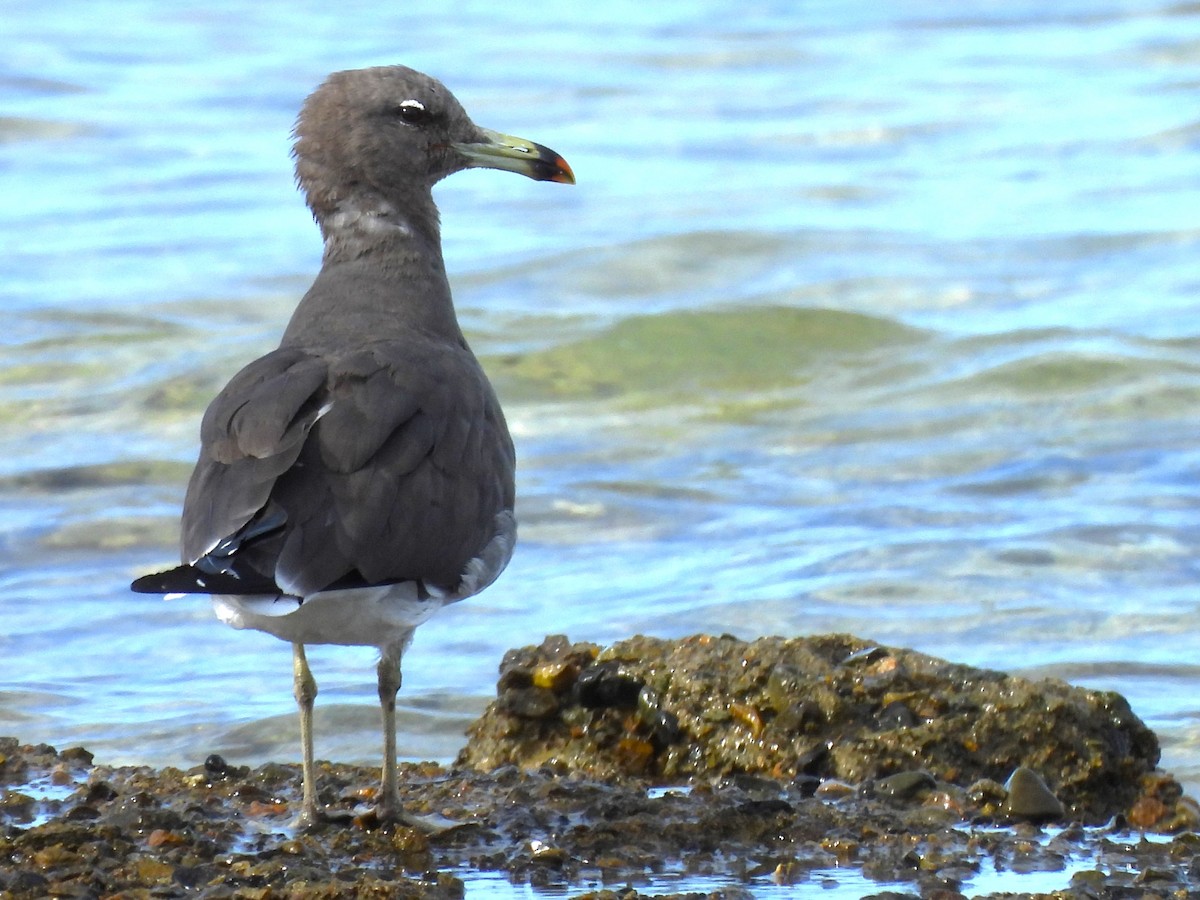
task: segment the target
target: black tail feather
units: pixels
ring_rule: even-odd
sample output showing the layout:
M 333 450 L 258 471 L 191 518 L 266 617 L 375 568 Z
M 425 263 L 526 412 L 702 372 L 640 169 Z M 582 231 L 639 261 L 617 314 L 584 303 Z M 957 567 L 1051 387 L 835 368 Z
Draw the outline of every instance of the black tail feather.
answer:
M 132 581 L 131 588 L 134 592 L 154 594 L 180 593 L 258 595 L 278 595 L 283 592 L 272 580 L 260 575 L 244 577 L 228 573 L 210 573 L 191 565 L 180 565 L 170 570 L 146 575 Z
M 153 573 L 138 578 L 130 584 L 133 592 L 151 594 L 216 594 L 282 596 L 286 593 L 270 578 L 254 572 L 235 574 L 231 572 L 211 573 L 196 566 L 184 564 L 163 572 Z M 339 590 L 370 587 L 407 581 L 418 581 L 420 594 L 426 596 L 425 585 L 417 579 L 401 578 L 379 582 L 367 582 L 356 570 L 327 586 L 323 590 Z

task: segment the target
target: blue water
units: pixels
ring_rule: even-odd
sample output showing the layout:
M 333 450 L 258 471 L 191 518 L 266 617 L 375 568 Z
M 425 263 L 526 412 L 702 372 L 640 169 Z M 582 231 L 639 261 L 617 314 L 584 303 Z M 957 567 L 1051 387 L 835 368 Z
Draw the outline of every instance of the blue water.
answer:
M 498 386 L 518 444 L 521 543 L 510 569 L 491 590 L 424 625 L 406 659 L 401 753 L 449 760 L 489 696 L 502 652 L 555 632 L 606 643 L 635 633 L 795 634 L 842 630 L 960 661 L 1121 691 L 1163 739 L 1164 767 L 1200 787 L 1200 492 L 1200 8 L 1152 2 L 908 3 L 459 4 L 453 15 L 437 4 L 8 2 L 0 27 L 0 348 L 0 731 L 59 745 L 83 742 L 104 761 L 194 765 L 214 750 L 242 763 L 298 757 L 287 647 L 269 637 L 226 630 L 199 600 L 165 602 L 128 593 L 129 578 L 173 560 L 179 508 L 205 403 L 241 364 L 272 347 L 320 260 L 319 236 L 291 182 L 288 132 L 302 97 L 331 70 L 398 61 L 440 76 L 481 124 L 550 144 L 570 161 L 580 181 L 573 189 L 482 171 L 459 174 L 438 189 L 448 261 L 464 328 Z M 379 754 L 371 651 L 316 647 L 318 756 L 374 763 Z

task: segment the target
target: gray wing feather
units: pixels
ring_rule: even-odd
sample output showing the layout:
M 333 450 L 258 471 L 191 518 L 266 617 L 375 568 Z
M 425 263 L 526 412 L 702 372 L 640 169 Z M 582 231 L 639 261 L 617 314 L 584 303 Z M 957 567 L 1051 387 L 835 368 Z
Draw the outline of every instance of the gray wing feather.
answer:
M 251 363 L 238 373 L 210 405 L 201 425 L 201 443 L 216 461 L 230 463 L 249 457 L 262 459 L 278 455 L 281 449 L 294 445 L 311 424 L 317 410 L 312 403 L 315 392 L 326 381 L 326 368 L 321 361 L 296 350 L 278 350 Z
M 332 359 L 294 349 L 279 350 L 245 368 L 214 401 L 203 421 L 201 456 L 190 486 L 184 514 L 184 557 L 188 563 L 243 527 L 270 502 L 285 511 L 286 525 L 263 565 L 275 571 L 263 571 L 291 594 L 308 595 L 353 572 L 374 583 L 412 578 L 447 587 L 456 585 L 467 565 L 494 536 L 496 514 L 513 506 L 513 448 L 497 401 L 478 364 L 464 346 L 379 343 Z
M 200 458 L 190 480 L 184 506 L 181 554 L 185 562 L 195 562 L 219 541 L 238 532 L 266 504 L 274 481 L 297 461 L 304 439 L 319 413 L 320 389 L 325 381 L 325 366 L 318 360 L 297 350 L 278 350 L 255 361 L 240 371 L 210 404 L 202 421 Z
M 328 371 L 332 403 L 319 436 L 322 459 L 332 471 L 351 473 L 361 469 L 389 438 L 419 411 L 423 399 L 429 394 L 429 386 L 422 373 L 402 370 L 397 372 L 389 361 L 391 356 L 383 346 L 355 352 L 339 361 Z

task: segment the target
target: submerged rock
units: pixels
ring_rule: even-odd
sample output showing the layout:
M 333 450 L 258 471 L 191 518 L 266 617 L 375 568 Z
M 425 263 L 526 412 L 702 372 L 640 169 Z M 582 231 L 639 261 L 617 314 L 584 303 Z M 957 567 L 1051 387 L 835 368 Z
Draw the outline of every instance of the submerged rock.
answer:
M 498 698 L 470 730 L 471 740 L 456 762 L 483 771 L 512 763 L 530 770 L 549 763 L 562 771 L 607 779 L 643 775 L 668 780 L 718 776 L 734 772 L 759 773 L 790 782 L 800 777 L 859 783 L 922 769 L 932 779 L 963 788 L 985 779 L 1002 783 L 1021 766 L 1033 771 L 1070 818 L 1094 824 L 1136 808 L 1145 819 L 1156 808 L 1164 822 L 1175 814 L 1170 788 L 1149 780 L 1159 760 L 1159 742 L 1119 694 L 1074 687 L 1057 680 L 1036 681 L 952 663 L 910 650 L 888 648 L 847 635 L 746 640 L 701 635 L 673 641 L 638 636 L 605 648 L 551 636 L 541 645 L 508 652 L 501 665 Z M 521 692 L 536 682 L 558 702 L 529 704 Z M 1160 806 L 1144 801 L 1149 790 Z

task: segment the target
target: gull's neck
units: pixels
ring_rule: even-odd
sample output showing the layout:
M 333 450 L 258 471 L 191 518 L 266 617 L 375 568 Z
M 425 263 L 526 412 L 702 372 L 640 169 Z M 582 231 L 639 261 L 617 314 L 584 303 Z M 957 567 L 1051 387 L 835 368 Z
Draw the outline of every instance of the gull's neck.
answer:
M 440 230 L 437 210 L 428 190 L 405 198 L 402 205 L 373 191 L 359 190 L 342 197 L 320 212 L 318 218 L 325 244 L 323 263 L 327 265 L 352 261 L 367 256 L 407 256 L 414 253 L 427 254 L 441 260 Z
M 331 335 L 353 334 L 361 341 L 426 334 L 466 346 L 455 316 L 441 251 L 437 211 L 428 189 L 390 198 L 358 186 L 358 190 L 324 194 L 309 198 L 326 243 L 321 271 L 298 307 L 284 335 L 283 344 L 320 348 L 328 343 Z

